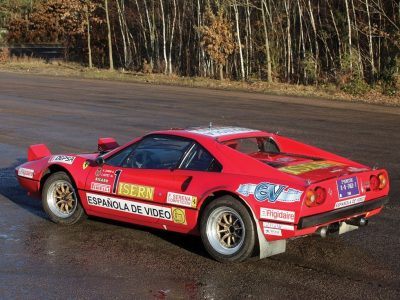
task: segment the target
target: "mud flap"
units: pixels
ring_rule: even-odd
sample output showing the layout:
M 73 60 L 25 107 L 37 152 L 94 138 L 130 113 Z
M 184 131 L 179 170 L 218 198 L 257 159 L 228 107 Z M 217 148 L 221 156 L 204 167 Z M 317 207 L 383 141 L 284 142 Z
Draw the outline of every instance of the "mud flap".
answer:
M 280 240 L 268 242 L 265 238 L 265 237 L 259 226 L 257 224 L 257 229 L 259 245 L 259 258 L 261 259 L 278 254 L 282 253 L 286 251 L 286 240 Z
M 359 228 L 358 226 L 348 224 L 344 222 L 342 222 L 339 228 L 339 234 L 341 234 L 351 231 L 355 230 Z

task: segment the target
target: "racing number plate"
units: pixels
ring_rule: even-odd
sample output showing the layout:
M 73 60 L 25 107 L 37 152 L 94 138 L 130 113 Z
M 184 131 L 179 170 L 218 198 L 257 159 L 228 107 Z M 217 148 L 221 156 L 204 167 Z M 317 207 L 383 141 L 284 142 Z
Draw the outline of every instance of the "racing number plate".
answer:
M 337 185 L 339 197 L 340 199 L 349 197 L 359 195 L 359 190 L 357 178 L 356 176 L 348 178 L 337 180 Z

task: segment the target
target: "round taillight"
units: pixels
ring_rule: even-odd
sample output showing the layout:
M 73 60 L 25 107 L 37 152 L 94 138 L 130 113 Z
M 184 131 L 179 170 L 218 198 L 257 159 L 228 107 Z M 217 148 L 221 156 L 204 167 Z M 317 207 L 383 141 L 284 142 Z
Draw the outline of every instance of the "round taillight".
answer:
M 370 189 L 374 191 L 378 190 L 380 185 L 380 181 L 378 177 L 379 176 L 373 175 L 370 178 Z
M 316 205 L 316 201 L 317 197 L 315 192 L 312 190 L 308 190 L 306 193 L 306 197 L 305 202 L 308 207 L 311 207 Z
M 379 183 L 379 189 L 381 190 L 385 188 L 387 184 L 387 180 L 385 175 L 382 173 L 378 175 Z
M 316 200 L 317 205 L 324 203 L 326 198 L 326 191 L 325 189 L 321 187 L 317 187 L 315 190 Z

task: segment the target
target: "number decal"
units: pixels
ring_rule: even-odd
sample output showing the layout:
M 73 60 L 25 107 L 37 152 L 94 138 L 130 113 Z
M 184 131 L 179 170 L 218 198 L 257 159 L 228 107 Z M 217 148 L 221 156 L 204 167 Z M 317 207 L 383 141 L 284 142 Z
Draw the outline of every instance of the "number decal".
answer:
M 115 176 L 112 192 L 114 194 L 116 194 L 118 183 L 120 175 L 122 172 L 122 170 L 116 170 L 115 172 Z

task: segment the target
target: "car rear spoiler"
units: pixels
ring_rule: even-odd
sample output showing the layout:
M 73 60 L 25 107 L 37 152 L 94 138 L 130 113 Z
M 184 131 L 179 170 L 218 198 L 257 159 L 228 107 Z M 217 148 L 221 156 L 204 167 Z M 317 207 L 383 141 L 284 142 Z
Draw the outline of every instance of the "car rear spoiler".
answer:
M 37 144 L 29 146 L 28 151 L 28 161 L 38 160 L 38 159 L 51 155 L 51 153 L 47 146 L 44 144 Z

